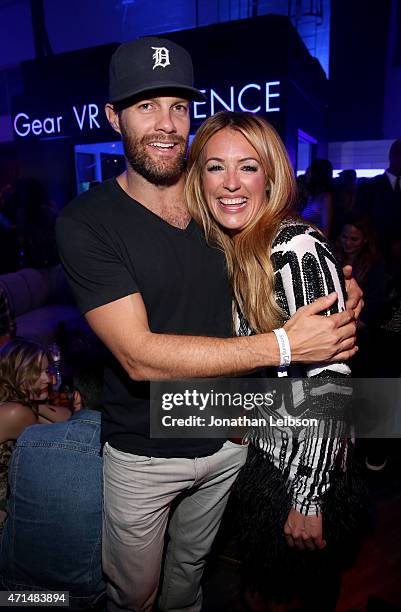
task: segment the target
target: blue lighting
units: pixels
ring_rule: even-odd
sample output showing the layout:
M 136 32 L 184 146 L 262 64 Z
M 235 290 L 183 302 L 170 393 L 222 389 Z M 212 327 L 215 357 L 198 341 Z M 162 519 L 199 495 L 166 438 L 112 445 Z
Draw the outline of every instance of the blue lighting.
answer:
M 356 168 L 355 171 L 357 175 L 357 178 L 371 178 L 380 174 L 384 173 L 385 169 L 384 168 L 380 169 L 362 168 Z M 344 170 L 342 169 L 333 169 L 333 178 L 338 178 L 339 174 Z M 306 170 L 298 170 L 296 174 L 299 176 L 304 174 Z

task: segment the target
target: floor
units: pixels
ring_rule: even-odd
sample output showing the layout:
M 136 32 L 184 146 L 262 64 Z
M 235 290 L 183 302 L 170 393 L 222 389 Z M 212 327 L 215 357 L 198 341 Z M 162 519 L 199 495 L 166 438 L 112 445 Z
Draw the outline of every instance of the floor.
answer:
M 368 485 L 372 497 L 375 517 L 373 530 L 365 539 L 355 564 L 343 576 L 341 592 L 335 612 L 401 612 L 401 454 L 398 448 L 401 444 L 397 440 L 396 450 L 384 470 L 378 473 L 366 472 Z M 228 538 L 221 538 L 207 570 L 204 582 L 204 601 L 203 612 L 248 612 L 253 609 L 245 603 L 241 594 L 240 573 L 240 564 L 236 559 L 237 555 L 234 544 Z

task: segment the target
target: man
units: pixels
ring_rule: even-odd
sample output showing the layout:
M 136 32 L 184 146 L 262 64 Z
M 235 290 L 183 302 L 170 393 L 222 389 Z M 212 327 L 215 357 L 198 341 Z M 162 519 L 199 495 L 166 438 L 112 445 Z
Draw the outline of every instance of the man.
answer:
M 220 522 L 233 481 L 246 458 L 245 446 L 214 439 L 149 439 L 149 380 L 233 375 L 280 363 L 279 349 L 274 333 L 245 338 L 231 338 L 231 299 L 222 252 L 207 245 L 199 227 L 190 218 L 184 200 L 184 162 L 189 132 L 189 100 L 202 100 L 202 94 L 193 87 L 192 61 L 186 51 L 170 41 L 151 37 L 121 45 L 112 58 L 110 72 L 110 103 L 105 106 L 110 124 L 122 137 L 127 165 L 126 173 L 77 198 L 60 214 L 57 229 L 61 257 L 83 314 L 112 354 L 105 374 L 104 417 L 103 421 L 105 506 L 104 517 L 103 563 L 108 580 L 109 610 L 151 611 L 157 594 L 166 525 L 169 519 L 169 536 L 159 608 L 163 611 L 183 610 L 200 611 L 202 603 L 200 583 L 205 561 Z M 338 313 L 329 320 L 315 314 L 335 303 L 335 296 L 324 298 L 296 314 L 286 326 L 294 362 L 348 359 L 354 352 L 353 312 Z M 171 518 L 168 511 L 178 495 L 182 495 Z
M 356 208 L 359 212 L 367 214 L 376 232 L 379 247 L 391 268 L 394 266 L 396 270 L 401 268 L 401 137 L 392 143 L 389 152 L 389 168 L 382 174 L 376 176 L 360 185 L 357 192 Z
M 74 413 L 68 421 L 53 424 L 28 427 L 19 438 L 12 456 L 9 472 L 10 496 L 8 503 L 8 513 L 0 546 L 0 584 L 10 590 L 63 590 L 70 592 L 70 607 L 77 609 L 93 605 L 105 592 L 101 563 L 101 551 L 102 465 L 100 437 L 100 401 L 102 381 L 98 371 L 93 367 L 80 368 L 74 379 Z

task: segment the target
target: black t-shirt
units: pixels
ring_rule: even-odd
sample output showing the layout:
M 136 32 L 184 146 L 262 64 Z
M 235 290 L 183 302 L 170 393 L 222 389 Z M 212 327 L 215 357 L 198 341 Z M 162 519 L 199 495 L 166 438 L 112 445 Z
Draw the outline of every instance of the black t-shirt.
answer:
M 145 304 L 150 330 L 155 333 L 169 333 L 202 336 L 227 337 L 231 336 L 231 293 L 227 279 L 224 255 L 219 249 L 208 246 L 198 225 L 192 220 L 185 230 L 173 227 L 126 194 L 116 181 L 112 179 L 76 198 L 60 214 L 56 228 L 60 255 L 79 307 L 83 313 L 139 291 Z M 111 353 L 105 370 L 104 413 L 101 438 L 117 449 L 127 452 L 158 457 L 191 457 L 208 455 L 218 450 L 223 442 L 217 439 L 149 439 L 149 383 L 132 381 Z

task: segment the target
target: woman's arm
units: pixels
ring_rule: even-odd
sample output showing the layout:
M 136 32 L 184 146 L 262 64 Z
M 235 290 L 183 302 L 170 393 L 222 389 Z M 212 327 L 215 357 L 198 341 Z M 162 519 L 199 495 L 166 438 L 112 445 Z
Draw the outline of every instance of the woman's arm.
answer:
M 276 273 L 277 299 L 289 317 L 299 308 L 319 297 L 335 290 L 339 295 L 338 303 L 327 315 L 345 308 L 345 289 L 342 273 L 338 266 L 330 247 L 316 231 L 301 224 L 295 224 L 285 231 L 289 238 L 284 243 L 279 235 L 273 248 L 272 257 Z M 329 419 L 324 422 L 325 436 L 320 432 L 312 429 L 303 431 L 298 440 L 297 452 L 292 458 L 289 474 L 293 499 L 293 508 L 290 512 L 284 530 L 288 544 L 302 548 L 323 548 L 325 543 L 322 537 L 322 523 L 320 511 L 320 499 L 329 486 L 329 474 L 335 460 L 342 447 L 342 441 L 338 439 L 338 423 Z M 339 362 L 330 365 L 317 363 L 305 367 L 306 377 L 347 377 L 350 373 L 349 367 L 344 363 Z M 326 402 L 324 391 L 319 402 Z M 302 405 L 297 408 L 302 411 Z M 306 402 L 305 409 L 309 408 Z
M 8 402 L 0 407 L 0 443 L 10 440 L 14 440 L 18 438 L 20 434 L 24 431 L 26 427 L 37 424 L 38 423 L 38 419 L 30 408 L 17 402 Z

